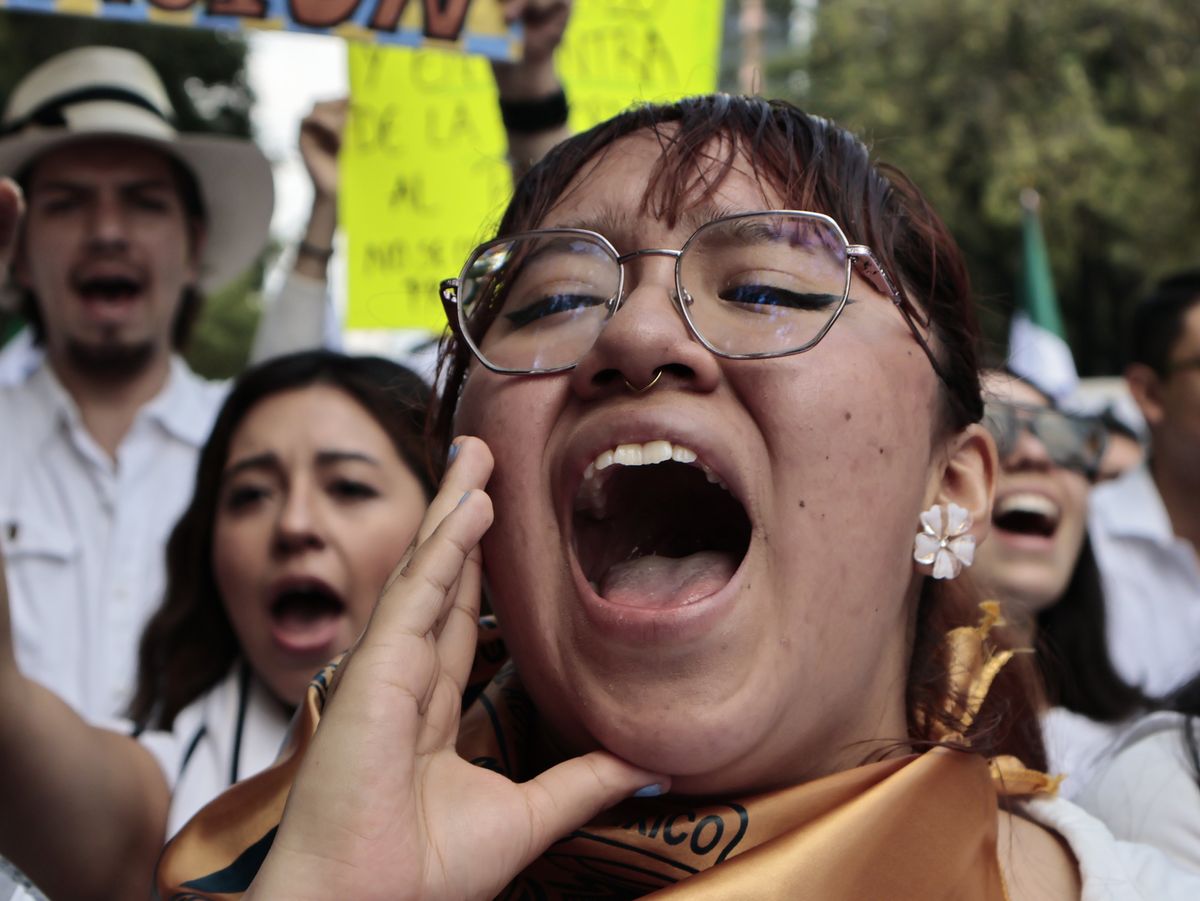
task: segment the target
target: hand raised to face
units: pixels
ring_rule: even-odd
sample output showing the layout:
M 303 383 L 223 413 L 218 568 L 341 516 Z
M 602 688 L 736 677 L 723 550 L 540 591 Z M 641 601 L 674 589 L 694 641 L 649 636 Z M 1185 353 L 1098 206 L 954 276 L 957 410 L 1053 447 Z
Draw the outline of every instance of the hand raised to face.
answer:
M 478 542 L 493 520 L 491 500 L 483 490 L 492 472 L 492 455 L 482 441 L 465 437 L 412 547 L 392 576 L 366 630 L 344 664 L 289 798 L 286 813 L 270 854 L 247 897 L 396 899 L 491 898 L 553 841 L 641 787 L 666 781 L 599 751 L 570 760 L 523 784 L 464 761 L 455 751 L 461 696 L 474 655 L 480 594 L 481 559 Z

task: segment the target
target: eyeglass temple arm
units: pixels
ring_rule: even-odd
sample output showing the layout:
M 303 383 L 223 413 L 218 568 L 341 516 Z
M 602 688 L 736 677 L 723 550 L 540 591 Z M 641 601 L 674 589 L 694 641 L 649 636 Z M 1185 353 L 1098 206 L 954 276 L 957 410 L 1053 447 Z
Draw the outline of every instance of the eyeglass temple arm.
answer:
M 846 251 L 854 269 L 880 293 L 889 296 L 907 323 L 915 339 L 926 354 L 935 372 L 949 388 L 950 383 L 922 332 L 930 328 L 930 319 L 926 314 L 913 304 L 899 284 L 893 281 L 885 269 L 879 264 L 870 248 L 863 245 L 849 245 Z
M 461 340 L 465 340 L 458 312 L 458 294 L 460 283 L 458 278 L 448 278 L 441 281 L 439 287 L 439 295 L 447 322 L 454 336 Z
M 877 291 L 890 297 L 894 303 L 909 317 L 913 318 L 923 328 L 928 328 L 929 323 L 928 317 L 913 305 L 899 285 L 893 281 L 887 272 L 878 262 L 869 248 L 861 245 L 850 245 L 847 249 L 847 253 L 860 276 L 867 280 Z

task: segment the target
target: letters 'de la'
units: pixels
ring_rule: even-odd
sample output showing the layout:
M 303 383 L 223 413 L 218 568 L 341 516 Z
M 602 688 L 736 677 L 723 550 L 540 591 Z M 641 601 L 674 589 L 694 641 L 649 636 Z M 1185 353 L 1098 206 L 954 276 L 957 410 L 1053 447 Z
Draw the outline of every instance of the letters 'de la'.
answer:
M 374 5 L 374 11 L 369 21 L 370 29 L 382 32 L 395 32 L 401 16 L 412 0 L 287 0 L 288 14 L 295 23 L 310 28 L 331 28 L 348 22 L 363 4 Z M 269 0 L 177 0 L 103 0 L 109 6 L 144 4 L 168 12 L 182 12 L 202 5 L 207 15 L 254 19 L 264 19 L 271 13 Z M 456 42 L 461 34 L 471 3 L 480 0 L 419 0 L 423 13 L 423 33 L 427 38 Z

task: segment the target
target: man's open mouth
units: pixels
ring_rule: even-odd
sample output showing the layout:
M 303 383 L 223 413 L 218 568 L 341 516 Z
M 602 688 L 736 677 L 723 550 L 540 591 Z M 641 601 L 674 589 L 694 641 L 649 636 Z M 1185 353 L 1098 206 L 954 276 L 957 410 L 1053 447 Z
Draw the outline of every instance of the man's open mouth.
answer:
M 1039 537 L 1052 537 L 1056 531 L 1061 519 L 1061 509 L 1056 503 L 1044 495 L 1030 492 L 1018 492 L 1001 497 L 996 503 L 993 510 L 993 525 L 999 530 L 1015 534 Z
M 141 294 L 143 287 L 141 280 L 129 275 L 106 274 L 104 275 L 87 275 L 77 278 L 74 284 L 75 289 L 87 303 L 114 304 L 132 300 Z
M 588 467 L 575 499 L 573 521 L 573 543 L 583 574 L 599 595 L 613 603 L 642 608 L 662 608 L 692 603 L 720 591 L 732 578 L 748 550 L 753 526 L 742 503 L 728 489 L 719 475 L 703 463 L 693 450 L 662 439 L 644 443 L 619 445 L 598 455 Z

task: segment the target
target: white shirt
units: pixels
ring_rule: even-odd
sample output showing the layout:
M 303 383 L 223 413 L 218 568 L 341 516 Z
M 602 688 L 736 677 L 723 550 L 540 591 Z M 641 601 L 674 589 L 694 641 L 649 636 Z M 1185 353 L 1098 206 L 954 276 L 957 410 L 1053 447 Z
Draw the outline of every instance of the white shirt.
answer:
M 1065 777 L 1059 787 L 1060 796 L 1073 800 L 1078 793 L 1092 778 L 1098 766 L 1106 760 L 1114 743 L 1129 724 L 1128 720 L 1115 723 L 1101 722 L 1062 707 L 1054 707 L 1043 712 L 1039 717 L 1048 761 L 1048 773 Z
M 1197 782 L 1198 774 L 1186 748 L 1183 730 L 1186 717 L 1175 713 L 1156 713 L 1143 718 L 1126 732 L 1114 749 L 1114 755 L 1078 795 L 1078 803 L 1103 821 L 1118 838 L 1156 846 L 1181 865 L 1200 873 L 1200 786 Z
M 42 349 L 34 344 L 31 327 L 25 326 L 0 348 L 0 386 L 17 385 L 26 380 L 40 364 L 43 356 Z
M 1200 562 L 1191 543 L 1174 535 L 1168 515 L 1147 467 L 1143 465 L 1091 492 L 1089 531 L 1104 586 L 1110 656 L 1119 675 L 1152 695 L 1163 695 L 1180 685 L 1200 670 Z
M 157 759 L 172 790 L 166 838 L 170 838 L 200 809 L 236 782 L 257 774 L 274 762 L 287 734 L 291 718 L 285 709 L 250 672 L 246 664 L 236 664 L 224 679 L 181 711 L 175 718 L 171 731 L 147 731 L 137 738 Z
M 22 673 L 47 686 L 93 723 L 108 725 L 124 715 L 132 694 L 137 668 L 137 650 L 143 628 L 164 597 L 165 546 L 173 526 L 191 498 L 197 457 L 230 385 L 202 380 L 175 357 L 164 389 L 139 411 L 113 463 L 86 431 L 76 405 L 44 362 L 21 382 L 0 386 L 0 545 L 6 561 L 16 657 Z M 321 346 L 327 305 L 325 283 L 291 273 L 273 301 L 267 304 L 256 335 L 255 359 Z
M 163 390 L 140 410 L 112 461 L 86 430 L 76 405 L 46 364 L 19 386 L 0 388 L 0 423 L 4 423 L 5 439 L 0 445 L 0 543 L 6 562 L 16 660 L 23 673 L 50 688 L 86 718 L 102 723 L 122 714 L 130 699 L 137 666 L 137 647 L 143 627 L 164 596 L 164 542 L 190 498 L 197 455 L 228 388 L 226 384 L 203 381 L 175 357 Z
M 1059 834 L 1070 848 L 1078 863 L 1082 886 L 1081 901 L 1195 901 L 1200 898 L 1200 875 L 1181 868 L 1155 848 L 1116 839 L 1103 823 L 1079 807 L 1061 798 L 1033 799 L 1020 804 L 1021 809 L 1035 821 Z

